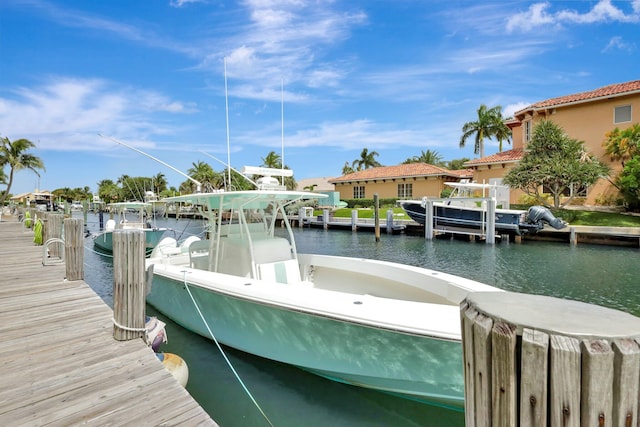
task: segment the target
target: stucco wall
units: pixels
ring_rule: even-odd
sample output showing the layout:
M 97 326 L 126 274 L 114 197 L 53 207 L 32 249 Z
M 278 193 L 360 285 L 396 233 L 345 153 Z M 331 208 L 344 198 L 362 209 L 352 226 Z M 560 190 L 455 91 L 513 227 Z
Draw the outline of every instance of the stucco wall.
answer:
M 612 180 L 620 171 L 621 167 L 620 161 L 612 162 L 605 152 L 603 144 L 606 138 L 606 134 L 616 128 L 625 129 L 640 121 L 640 95 L 624 96 L 553 108 L 539 114 L 535 114 L 532 119 L 534 125 L 542 120 L 547 119 L 551 120 L 557 124 L 571 137 L 585 142 L 585 148 L 603 162 L 612 167 L 611 176 Z M 587 197 L 583 202 L 587 205 L 600 205 L 614 202 L 618 191 L 607 179 L 601 179 L 589 189 Z M 614 108 L 631 104 L 632 119 L 630 122 L 614 124 Z M 514 148 L 516 141 L 523 142 L 523 126 L 513 130 Z
M 353 199 L 353 190 L 355 186 L 365 186 L 365 198 L 370 199 L 377 193 L 379 198 L 398 198 L 398 183 L 411 183 L 413 192 L 412 199 L 419 199 L 426 196 L 433 197 L 439 197 L 441 192 L 444 187 L 444 179 L 441 177 L 417 177 L 415 178 L 380 179 L 373 181 L 364 181 L 344 183 L 335 183 L 335 191 L 339 191 L 341 199 Z

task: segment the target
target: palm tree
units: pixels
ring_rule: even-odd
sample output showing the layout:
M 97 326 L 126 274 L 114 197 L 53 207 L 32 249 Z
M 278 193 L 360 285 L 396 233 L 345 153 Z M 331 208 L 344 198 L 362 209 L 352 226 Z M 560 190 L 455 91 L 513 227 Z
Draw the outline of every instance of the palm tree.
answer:
M 375 158 L 380 154 L 375 151 L 369 152 L 367 148 L 364 148 L 360 155 L 360 159 L 356 159 L 352 164 L 352 166 L 355 171 L 360 171 L 369 168 L 383 166 Z
M 476 121 L 465 123 L 462 128 L 463 135 L 461 136 L 460 143 L 461 148 L 465 146 L 466 141 L 470 136 L 475 135 L 474 154 L 479 154 L 481 158 L 484 157 L 484 139 L 489 138 L 496 137 L 500 144 L 500 151 L 502 148 L 502 141 L 509 139 L 511 134 L 510 130 L 504 123 L 502 115 L 502 106 L 497 106 L 489 109 L 486 105 L 482 104 L 477 110 L 478 118 Z
M 342 175 L 345 175 L 350 174 L 355 172 L 352 166 L 353 165 L 350 165 L 348 161 L 347 161 L 343 167 L 342 171 Z
M 221 184 L 222 180 L 219 174 L 217 174 L 209 164 L 201 161 L 196 162 L 198 163 L 192 163 L 193 167 L 188 169 L 187 173 L 194 179 L 202 184 L 204 188 L 209 190 L 219 188 Z
M 40 176 L 38 170 L 45 170 L 43 161 L 38 157 L 27 152 L 30 148 L 34 148 L 35 144 L 27 139 L 19 139 L 12 142 L 6 137 L 1 139 L 2 143 L 0 147 L 0 167 L 4 168 L 7 164 L 10 168 L 7 185 L 4 192 L 0 197 L 0 206 L 2 206 L 10 191 L 14 178 L 15 172 L 24 169 L 28 169 Z
M 266 157 L 261 159 L 262 161 L 262 166 L 264 167 L 277 169 L 282 167 L 281 159 L 280 155 L 279 155 L 273 151 L 272 151 L 268 153 Z
M 168 183 L 164 174 L 163 173 L 159 173 L 152 177 L 152 192 L 153 190 L 156 195 L 158 195 L 163 191 L 167 189 L 167 185 Z
M 426 151 L 422 150 L 420 156 L 416 156 L 409 158 L 403 162 L 404 164 L 415 163 L 424 163 L 438 166 L 442 166 L 443 164 L 442 156 L 438 152 L 427 149 Z
M 284 168 L 285 169 L 291 169 L 286 165 L 282 166 L 281 156 L 273 151 L 270 151 L 265 158 L 262 158 L 262 167 L 278 169 Z M 284 177 L 283 184 L 287 189 L 292 190 L 296 189 L 297 184 L 294 177 Z

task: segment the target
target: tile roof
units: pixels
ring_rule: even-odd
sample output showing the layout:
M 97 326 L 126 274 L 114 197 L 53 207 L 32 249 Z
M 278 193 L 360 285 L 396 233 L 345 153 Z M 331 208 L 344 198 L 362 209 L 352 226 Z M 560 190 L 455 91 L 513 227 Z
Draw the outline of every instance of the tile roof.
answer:
M 574 103 L 621 95 L 640 92 L 640 80 L 636 80 L 623 83 L 618 83 L 602 87 L 594 90 L 553 98 L 538 102 L 527 107 L 515 113 L 516 117 L 519 114 L 529 110 L 533 110 Z
M 477 159 L 472 160 L 465 163 L 464 165 L 468 167 L 473 166 L 484 164 L 488 164 L 507 163 L 520 161 L 523 157 L 524 154 L 523 149 L 519 148 L 518 149 L 514 149 L 497 153 Z
M 472 172 L 465 170 L 461 171 L 455 170 L 451 170 L 433 165 L 424 163 L 410 163 L 393 166 L 386 166 L 366 169 L 329 180 L 330 183 L 334 183 L 354 181 L 362 181 L 380 179 L 387 179 L 407 177 L 430 176 L 443 176 L 464 177 L 468 177 L 472 176 Z

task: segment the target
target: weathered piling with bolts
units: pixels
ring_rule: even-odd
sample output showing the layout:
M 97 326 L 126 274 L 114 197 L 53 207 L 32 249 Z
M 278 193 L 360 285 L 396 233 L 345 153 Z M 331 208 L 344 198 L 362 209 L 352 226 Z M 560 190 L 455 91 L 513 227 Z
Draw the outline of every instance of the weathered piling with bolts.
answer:
M 461 305 L 461 313 L 465 386 L 465 421 L 467 427 L 494 426 L 549 426 L 553 427 L 590 426 L 638 426 L 638 407 L 640 384 L 640 319 L 627 313 L 594 305 L 544 296 L 502 292 L 470 293 Z

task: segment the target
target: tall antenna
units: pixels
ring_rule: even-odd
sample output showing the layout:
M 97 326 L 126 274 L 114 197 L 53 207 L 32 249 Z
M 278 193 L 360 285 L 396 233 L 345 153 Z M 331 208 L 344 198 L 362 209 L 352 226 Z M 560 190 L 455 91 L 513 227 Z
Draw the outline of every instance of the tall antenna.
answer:
M 230 148 L 229 125 L 229 118 L 228 97 L 227 78 L 226 61 L 226 57 L 223 58 L 224 66 L 224 73 L 225 95 L 226 124 L 227 159 L 228 171 L 228 185 L 231 186 L 231 171 L 230 164 L 231 166 L 230 155 Z
M 283 83 L 283 79 L 281 79 L 281 168 L 283 171 L 285 166 L 284 151 L 284 98 Z M 282 176 L 282 180 L 281 184 L 284 185 L 284 176 Z

